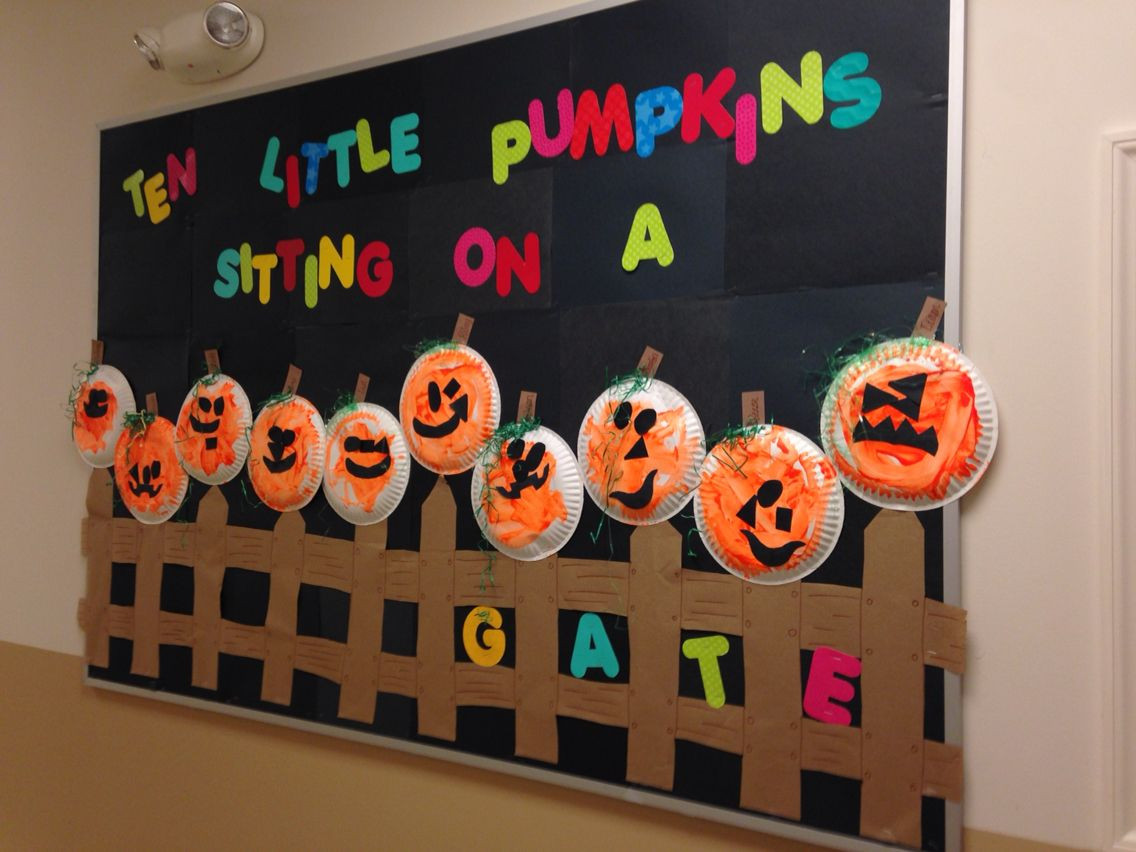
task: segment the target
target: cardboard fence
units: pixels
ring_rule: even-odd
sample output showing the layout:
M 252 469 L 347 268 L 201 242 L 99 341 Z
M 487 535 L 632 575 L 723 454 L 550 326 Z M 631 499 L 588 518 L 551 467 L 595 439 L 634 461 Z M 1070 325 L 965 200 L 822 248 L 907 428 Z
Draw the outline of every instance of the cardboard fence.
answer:
M 515 756 L 558 763 L 557 715 L 628 729 L 626 781 L 668 792 L 674 787 L 676 738 L 742 756 L 741 807 L 794 820 L 801 817 L 801 771 L 810 770 L 861 781 L 861 835 L 919 847 L 922 796 L 959 801 L 962 783 L 962 749 L 923 738 L 924 664 L 961 673 L 965 654 L 965 611 L 924 597 L 923 530 L 915 514 L 882 510 L 865 532 L 863 589 L 818 583 L 749 584 L 731 575 L 681 569 L 682 536 L 668 524 L 640 527 L 632 534 L 630 563 L 552 557 L 530 564 L 495 556 L 492 585 L 483 581 L 487 553 L 455 550 L 455 501 L 441 477 L 422 508 L 421 551 L 386 550 L 386 523 L 356 528 L 354 541 L 307 534 L 299 512 L 283 513 L 272 531 L 227 526 L 228 504 L 216 486 L 201 500 L 196 522 L 150 525 L 112 516 L 112 487 L 107 470 L 92 471 L 81 538 L 88 565 L 87 597 L 79 605 L 89 664 L 107 667 L 110 637 L 132 640 L 131 674 L 158 677 L 160 644 L 191 647 L 193 686 L 216 690 L 219 652 L 264 661 L 261 700 L 289 705 L 294 671 L 308 672 L 340 685 L 339 718 L 370 724 L 375 718 L 378 691 L 417 699 L 418 734 L 453 742 L 458 706 L 485 706 L 515 710 Z M 604 613 L 625 617 L 630 643 L 629 683 L 607 683 L 559 673 L 558 610 Z M 681 630 L 709 631 L 740 637 L 744 655 L 744 706 L 720 705 L 678 695 Z M 803 715 L 800 652 L 825 647 L 860 658 L 861 726 L 827 724 Z M 515 608 L 515 668 L 455 661 L 455 606 Z M 301 583 L 347 592 L 350 602 L 347 643 L 297 634 L 297 599 Z M 265 626 L 248 626 L 220 618 L 220 593 L 227 566 L 270 574 L 270 592 Z M 381 650 L 385 600 L 412 602 L 420 607 L 415 658 Z M 193 615 L 175 614 L 159 609 L 163 562 L 193 567 Z M 136 564 L 134 606 L 110 605 L 111 563 Z

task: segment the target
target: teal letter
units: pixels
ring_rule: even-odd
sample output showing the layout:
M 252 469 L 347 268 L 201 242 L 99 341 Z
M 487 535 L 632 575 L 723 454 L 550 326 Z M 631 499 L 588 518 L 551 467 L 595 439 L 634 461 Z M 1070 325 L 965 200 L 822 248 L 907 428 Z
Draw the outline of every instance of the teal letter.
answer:
M 837 102 L 858 102 L 851 105 L 839 107 L 831 111 L 830 120 L 833 127 L 839 129 L 848 129 L 864 123 L 876 113 L 882 100 L 882 89 L 877 81 L 869 77 L 846 79 L 852 75 L 860 74 L 867 70 L 869 63 L 868 54 L 861 52 L 845 54 L 835 61 L 825 74 L 823 84 L 824 94 L 829 100 Z
M 412 132 L 419 126 L 419 117 L 417 113 L 410 113 L 395 117 L 390 123 L 391 137 L 392 170 L 398 174 L 417 170 L 421 164 L 421 157 L 417 154 L 411 153 L 417 148 L 419 141 L 418 135 Z
M 576 638 L 570 664 L 570 670 L 573 676 L 580 678 L 591 668 L 601 668 L 609 678 L 613 678 L 619 674 L 619 664 L 609 639 L 598 615 L 594 613 L 584 613 L 579 620 Z
M 349 186 L 350 176 L 349 149 L 357 143 L 357 135 L 355 129 L 350 129 L 329 135 L 327 142 L 328 149 L 336 154 L 336 163 L 337 183 L 342 188 Z
M 260 174 L 260 185 L 265 189 L 277 193 L 283 192 L 284 187 L 283 179 L 276 175 L 275 170 L 281 141 L 275 136 L 271 136 L 268 140 Z
M 213 287 L 216 295 L 222 298 L 233 298 L 239 286 L 239 275 L 238 270 L 241 260 L 239 252 L 231 247 L 221 251 L 217 260 L 217 272 L 222 277 L 215 280 Z

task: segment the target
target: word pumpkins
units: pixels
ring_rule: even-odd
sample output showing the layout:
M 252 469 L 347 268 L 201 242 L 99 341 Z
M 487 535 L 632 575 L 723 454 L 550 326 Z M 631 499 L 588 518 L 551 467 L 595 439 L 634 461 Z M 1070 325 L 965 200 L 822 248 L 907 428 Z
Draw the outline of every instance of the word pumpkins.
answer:
M 583 502 L 583 488 L 578 466 L 570 448 L 560 436 L 546 427 L 537 425 L 518 435 L 516 427 L 507 427 L 500 432 L 512 431 L 502 437 L 499 431 L 490 442 L 474 467 L 471 486 L 471 500 L 475 516 L 486 539 L 499 551 L 518 560 L 529 561 L 542 559 L 559 550 L 573 534 L 579 521 Z
M 709 552 L 724 568 L 742 579 L 763 584 L 776 584 L 794 581 L 813 572 L 829 556 L 838 538 L 844 515 L 843 493 L 833 464 L 816 445 L 794 430 L 775 425 L 764 425 L 716 444 L 707 455 L 700 474 L 701 483 L 695 495 L 695 516 L 700 535 Z
M 399 406 L 400 420 L 411 455 L 427 469 L 440 474 L 456 474 L 470 469 L 500 422 L 500 396 L 495 376 L 482 356 L 467 346 L 447 343 L 431 349 L 418 358 L 411 367 L 402 389 Z
M 124 415 L 135 412 L 135 400 L 125 376 L 115 368 L 106 364 L 95 367 L 83 380 L 74 394 L 72 426 L 72 436 L 81 457 L 90 466 L 103 468 L 110 467 L 114 462 L 116 445 L 124 427 Z
M 175 450 L 175 425 L 165 418 L 142 414 L 129 418 L 130 424 L 120 434 L 114 450 L 114 477 L 120 496 L 125 506 L 136 519 L 145 524 L 156 524 L 168 520 L 179 508 L 187 492 L 189 476 L 179 463 Z
M 219 373 L 211 373 L 197 381 L 184 400 L 177 420 L 175 445 L 179 459 L 191 476 L 202 482 L 213 485 L 228 482 L 238 474 L 245 463 L 249 450 L 248 432 L 252 421 L 251 405 L 241 386 L 229 376 Z
M 326 446 L 323 420 L 315 407 L 307 400 L 298 396 L 290 396 L 281 401 L 269 403 L 259 413 L 252 427 L 247 468 L 254 491 L 262 502 L 278 512 L 298 510 L 309 503 L 319 488 L 322 476 Z
M 661 522 L 678 513 L 689 500 L 698 480 L 698 470 L 704 456 L 704 434 L 699 418 L 690 403 L 674 388 L 660 380 L 636 377 L 615 383 L 596 399 L 585 416 L 578 436 L 578 454 L 588 494 L 603 511 L 615 519 L 631 524 L 642 525 Z
M 933 340 L 914 338 L 884 342 L 851 361 L 835 378 L 828 391 L 821 414 L 821 439 L 846 486 L 860 497 L 879 506 L 909 510 L 935 508 L 958 498 L 977 482 L 989 463 L 997 440 L 997 416 L 992 394 L 972 363 L 953 347 Z
M 330 505 L 344 519 L 356 525 L 367 525 L 382 521 L 392 513 L 404 495 L 409 478 L 410 460 L 402 431 L 393 415 L 382 406 L 362 402 L 345 406 L 333 416 L 327 427 L 327 449 L 323 475 L 323 492 Z

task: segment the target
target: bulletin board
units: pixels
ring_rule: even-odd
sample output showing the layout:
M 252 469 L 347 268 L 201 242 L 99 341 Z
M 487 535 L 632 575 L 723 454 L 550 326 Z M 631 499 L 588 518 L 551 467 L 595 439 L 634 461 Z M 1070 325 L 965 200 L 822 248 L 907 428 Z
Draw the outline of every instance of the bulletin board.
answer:
M 451 338 L 459 313 L 474 318 L 469 344 L 489 362 L 500 389 L 503 423 L 513 418 L 522 390 L 537 393 L 536 417 L 574 448 L 584 413 L 614 378 L 633 372 L 646 346 L 662 352 L 656 376 L 685 395 L 709 437 L 742 422 L 742 393 L 763 390 L 767 419 L 818 440 L 820 403 L 837 355 L 873 337 L 908 335 L 928 295 L 949 300 L 947 335 L 956 336 L 961 2 L 744 0 L 643 0 L 449 46 L 302 84 L 101 130 L 98 337 L 139 398 L 155 392 L 159 413 L 174 421 L 211 348 L 256 405 L 278 394 L 290 364 L 303 370 L 298 392 L 328 417 L 362 372 L 371 378 L 366 398 L 393 411 L 421 341 Z M 356 527 L 333 512 L 321 492 L 301 511 L 277 513 L 251 494 L 247 472 L 218 487 L 194 483 L 174 518 L 152 526 L 131 519 L 104 470 L 92 473 L 83 541 L 90 576 L 84 606 L 89 682 L 467 762 L 781 834 L 849 847 L 876 841 L 932 850 L 957 846 L 961 782 L 957 700 L 966 617 L 958 608 L 955 509 L 887 513 L 846 492 L 843 527 L 831 557 L 801 581 L 775 586 L 750 584 L 724 571 L 706 551 L 690 507 L 653 526 L 615 522 L 586 499 L 578 529 L 555 554 L 530 563 L 492 552 L 470 505 L 472 471 L 441 476 L 414 462 L 404 498 L 383 524 Z M 857 658 L 841 725 L 810 718 L 800 703 L 821 648 Z M 462 636 L 470 617 L 494 609 L 505 650 L 494 666 L 476 665 Z M 700 660 L 679 650 L 695 637 L 725 637 L 717 662 L 724 700 L 712 706 Z M 616 664 L 573 671 L 582 622 L 608 639 Z

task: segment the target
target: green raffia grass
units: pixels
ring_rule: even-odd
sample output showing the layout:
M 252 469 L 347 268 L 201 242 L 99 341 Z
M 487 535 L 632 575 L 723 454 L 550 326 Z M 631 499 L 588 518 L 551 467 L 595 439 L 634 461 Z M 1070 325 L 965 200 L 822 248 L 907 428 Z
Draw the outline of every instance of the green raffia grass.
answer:
M 129 433 L 132 438 L 144 433 L 149 426 L 157 419 L 156 415 L 147 410 L 143 409 L 131 412 L 128 412 L 123 415 L 123 425 Z
M 499 459 L 502 447 L 509 442 L 521 437 L 540 426 L 540 419 L 533 417 L 501 425 L 491 434 L 486 443 L 479 452 L 475 464 L 481 466 L 483 475 L 482 491 L 477 502 L 475 514 L 482 532 L 478 545 L 480 550 L 486 555 L 487 563 L 481 574 L 479 590 L 483 592 L 489 587 L 494 587 L 493 565 L 496 559 L 496 552 L 483 531 L 486 525 L 485 510 L 492 493 L 489 484 L 489 474 Z
M 894 341 L 904 341 L 916 346 L 928 346 L 936 341 L 923 337 L 914 337 L 902 331 L 886 330 L 881 332 L 872 332 L 850 338 L 825 354 L 823 366 L 819 369 L 806 372 L 806 377 L 819 408 L 823 406 L 824 400 L 833 381 L 849 366 L 863 362 L 872 351 L 883 343 Z
M 257 405 L 258 412 L 262 411 L 266 408 L 284 403 L 295 397 L 294 392 L 285 390 L 270 396 Z
M 413 354 L 416 359 L 429 352 L 439 349 L 455 349 L 462 345 L 452 340 L 444 338 L 430 338 L 419 341 L 412 349 Z
M 334 417 L 342 412 L 344 413 L 358 409 L 359 403 L 355 398 L 352 391 L 341 390 L 332 402 L 330 410 L 324 416 L 325 422 L 330 422 Z

